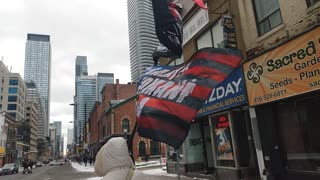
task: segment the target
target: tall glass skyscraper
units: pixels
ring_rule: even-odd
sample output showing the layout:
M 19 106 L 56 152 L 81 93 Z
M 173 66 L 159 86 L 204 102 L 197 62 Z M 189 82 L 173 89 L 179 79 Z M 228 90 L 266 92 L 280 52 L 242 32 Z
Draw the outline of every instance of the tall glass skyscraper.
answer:
M 159 44 L 155 31 L 154 17 L 153 14 L 152 4 L 151 0 L 127 0 L 128 8 L 128 16 L 129 38 L 130 55 L 131 77 L 132 82 L 138 82 L 140 78 L 143 74 L 146 68 L 153 65 L 153 61 L 152 54 L 156 48 Z
M 106 83 L 109 84 L 114 84 L 114 74 L 112 73 L 98 73 L 97 76 L 97 93 L 98 101 L 102 101 L 102 97 L 100 93 Z
M 50 36 L 48 35 L 31 34 L 27 34 L 27 39 L 25 57 L 24 76 L 24 80 L 29 82 L 32 81 L 35 83 L 45 107 L 46 113 L 48 117 L 48 122 L 44 123 L 48 125 L 50 113 L 50 91 L 51 69 L 51 53 Z M 45 136 L 48 136 L 48 127 L 45 127 Z
M 97 89 L 96 76 L 81 76 L 78 80 L 78 85 L 76 94 L 77 94 L 76 98 L 76 102 L 75 105 L 77 114 L 76 115 L 77 118 L 75 123 L 77 128 L 76 129 L 76 137 L 75 139 L 76 143 L 79 143 L 79 139 L 80 135 L 84 136 L 84 125 L 87 120 L 94 105 L 97 100 Z

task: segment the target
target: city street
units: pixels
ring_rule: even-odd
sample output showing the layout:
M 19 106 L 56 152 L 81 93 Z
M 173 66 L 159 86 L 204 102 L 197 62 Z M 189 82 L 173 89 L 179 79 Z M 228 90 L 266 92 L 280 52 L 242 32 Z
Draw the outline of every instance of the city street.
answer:
M 29 174 L 22 174 L 22 169 L 20 168 L 19 174 L 14 174 L 10 175 L 0 176 L 0 180 L 99 180 L 103 178 L 97 177 L 94 172 L 93 166 L 88 165 L 86 168 L 83 163 L 80 165 L 77 163 L 67 163 L 62 166 L 53 166 L 45 165 L 47 166 L 33 168 L 33 173 Z M 158 168 L 152 169 L 148 168 L 148 170 L 142 170 L 147 177 L 151 180 L 178 180 L 177 175 L 169 174 L 162 170 Z M 189 177 L 181 176 L 180 180 L 195 180 L 198 178 L 193 178 Z

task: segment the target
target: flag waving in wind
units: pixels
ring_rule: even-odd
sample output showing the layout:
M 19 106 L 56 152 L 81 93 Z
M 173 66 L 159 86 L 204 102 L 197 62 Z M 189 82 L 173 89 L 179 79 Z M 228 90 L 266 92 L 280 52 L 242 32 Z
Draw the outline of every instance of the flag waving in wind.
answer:
M 179 148 L 187 136 L 191 122 L 195 117 L 204 102 L 217 84 L 221 82 L 239 65 L 241 57 L 240 51 L 238 50 L 211 48 L 205 48 L 200 50 L 192 56 L 190 60 L 179 66 L 155 66 L 148 68 L 139 83 L 137 92 L 138 96 L 137 105 L 137 129 L 140 136 L 163 142 L 170 145 L 175 148 Z
M 204 3 L 203 0 L 193 0 L 200 8 L 208 10 L 207 9 L 207 8 Z
M 182 33 L 183 35 L 182 22 L 181 17 L 178 10 L 180 8 L 177 4 L 170 2 L 168 4 L 167 0 L 152 0 L 153 9 L 156 33 L 160 43 L 161 43 L 160 48 L 158 48 L 154 54 L 154 56 L 165 57 L 169 57 L 180 58 L 182 54 Z M 163 46 L 167 49 L 159 51 L 159 49 L 163 49 Z

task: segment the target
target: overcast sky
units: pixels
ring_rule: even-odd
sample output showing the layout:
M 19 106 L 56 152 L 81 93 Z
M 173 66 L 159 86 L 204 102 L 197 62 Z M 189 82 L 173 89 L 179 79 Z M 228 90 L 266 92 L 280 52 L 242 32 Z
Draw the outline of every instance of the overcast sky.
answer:
M 20 73 L 22 79 L 24 72 L 25 49 L 27 33 L 32 33 L 50 35 L 52 52 L 51 103 L 50 121 L 62 121 L 63 133 L 66 134 L 67 129 L 74 126 L 68 122 L 73 120 L 73 107 L 68 104 L 73 103 L 75 71 L 75 59 L 77 55 L 87 56 L 89 75 L 94 75 L 99 72 L 106 73 L 114 73 L 115 79 L 119 79 L 121 83 L 126 83 L 130 81 L 130 72 L 127 17 L 127 0 L 0 0 L 0 60 L 3 55 L 4 64 L 12 68 L 12 72 Z

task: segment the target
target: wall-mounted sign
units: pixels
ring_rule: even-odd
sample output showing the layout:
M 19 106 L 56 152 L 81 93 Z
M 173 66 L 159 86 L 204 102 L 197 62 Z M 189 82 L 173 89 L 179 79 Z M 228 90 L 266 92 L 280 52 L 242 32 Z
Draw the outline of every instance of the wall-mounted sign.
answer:
M 245 75 L 245 81 L 247 88 L 249 103 L 251 106 L 265 103 L 308 92 L 320 89 L 320 26 L 310 31 L 254 59 L 245 63 L 243 66 Z
M 199 117 L 223 110 L 233 107 L 241 105 L 247 103 L 246 92 L 242 69 L 243 68 L 239 67 L 233 71 L 228 77 L 215 88 L 213 90 L 211 94 L 207 100 L 205 102 L 202 107 L 199 111 L 197 117 Z
M 185 24 L 183 30 L 183 45 L 186 43 L 199 31 L 209 22 L 208 10 L 200 9 L 199 10 L 193 17 L 192 17 L 190 21 Z
M 224 15 L 223 18 L 223 33 L 225 48 L 237 49 L 237 40 L 235 31 L 235 27 L 234 26 L 232 17 L 229 15 Z

